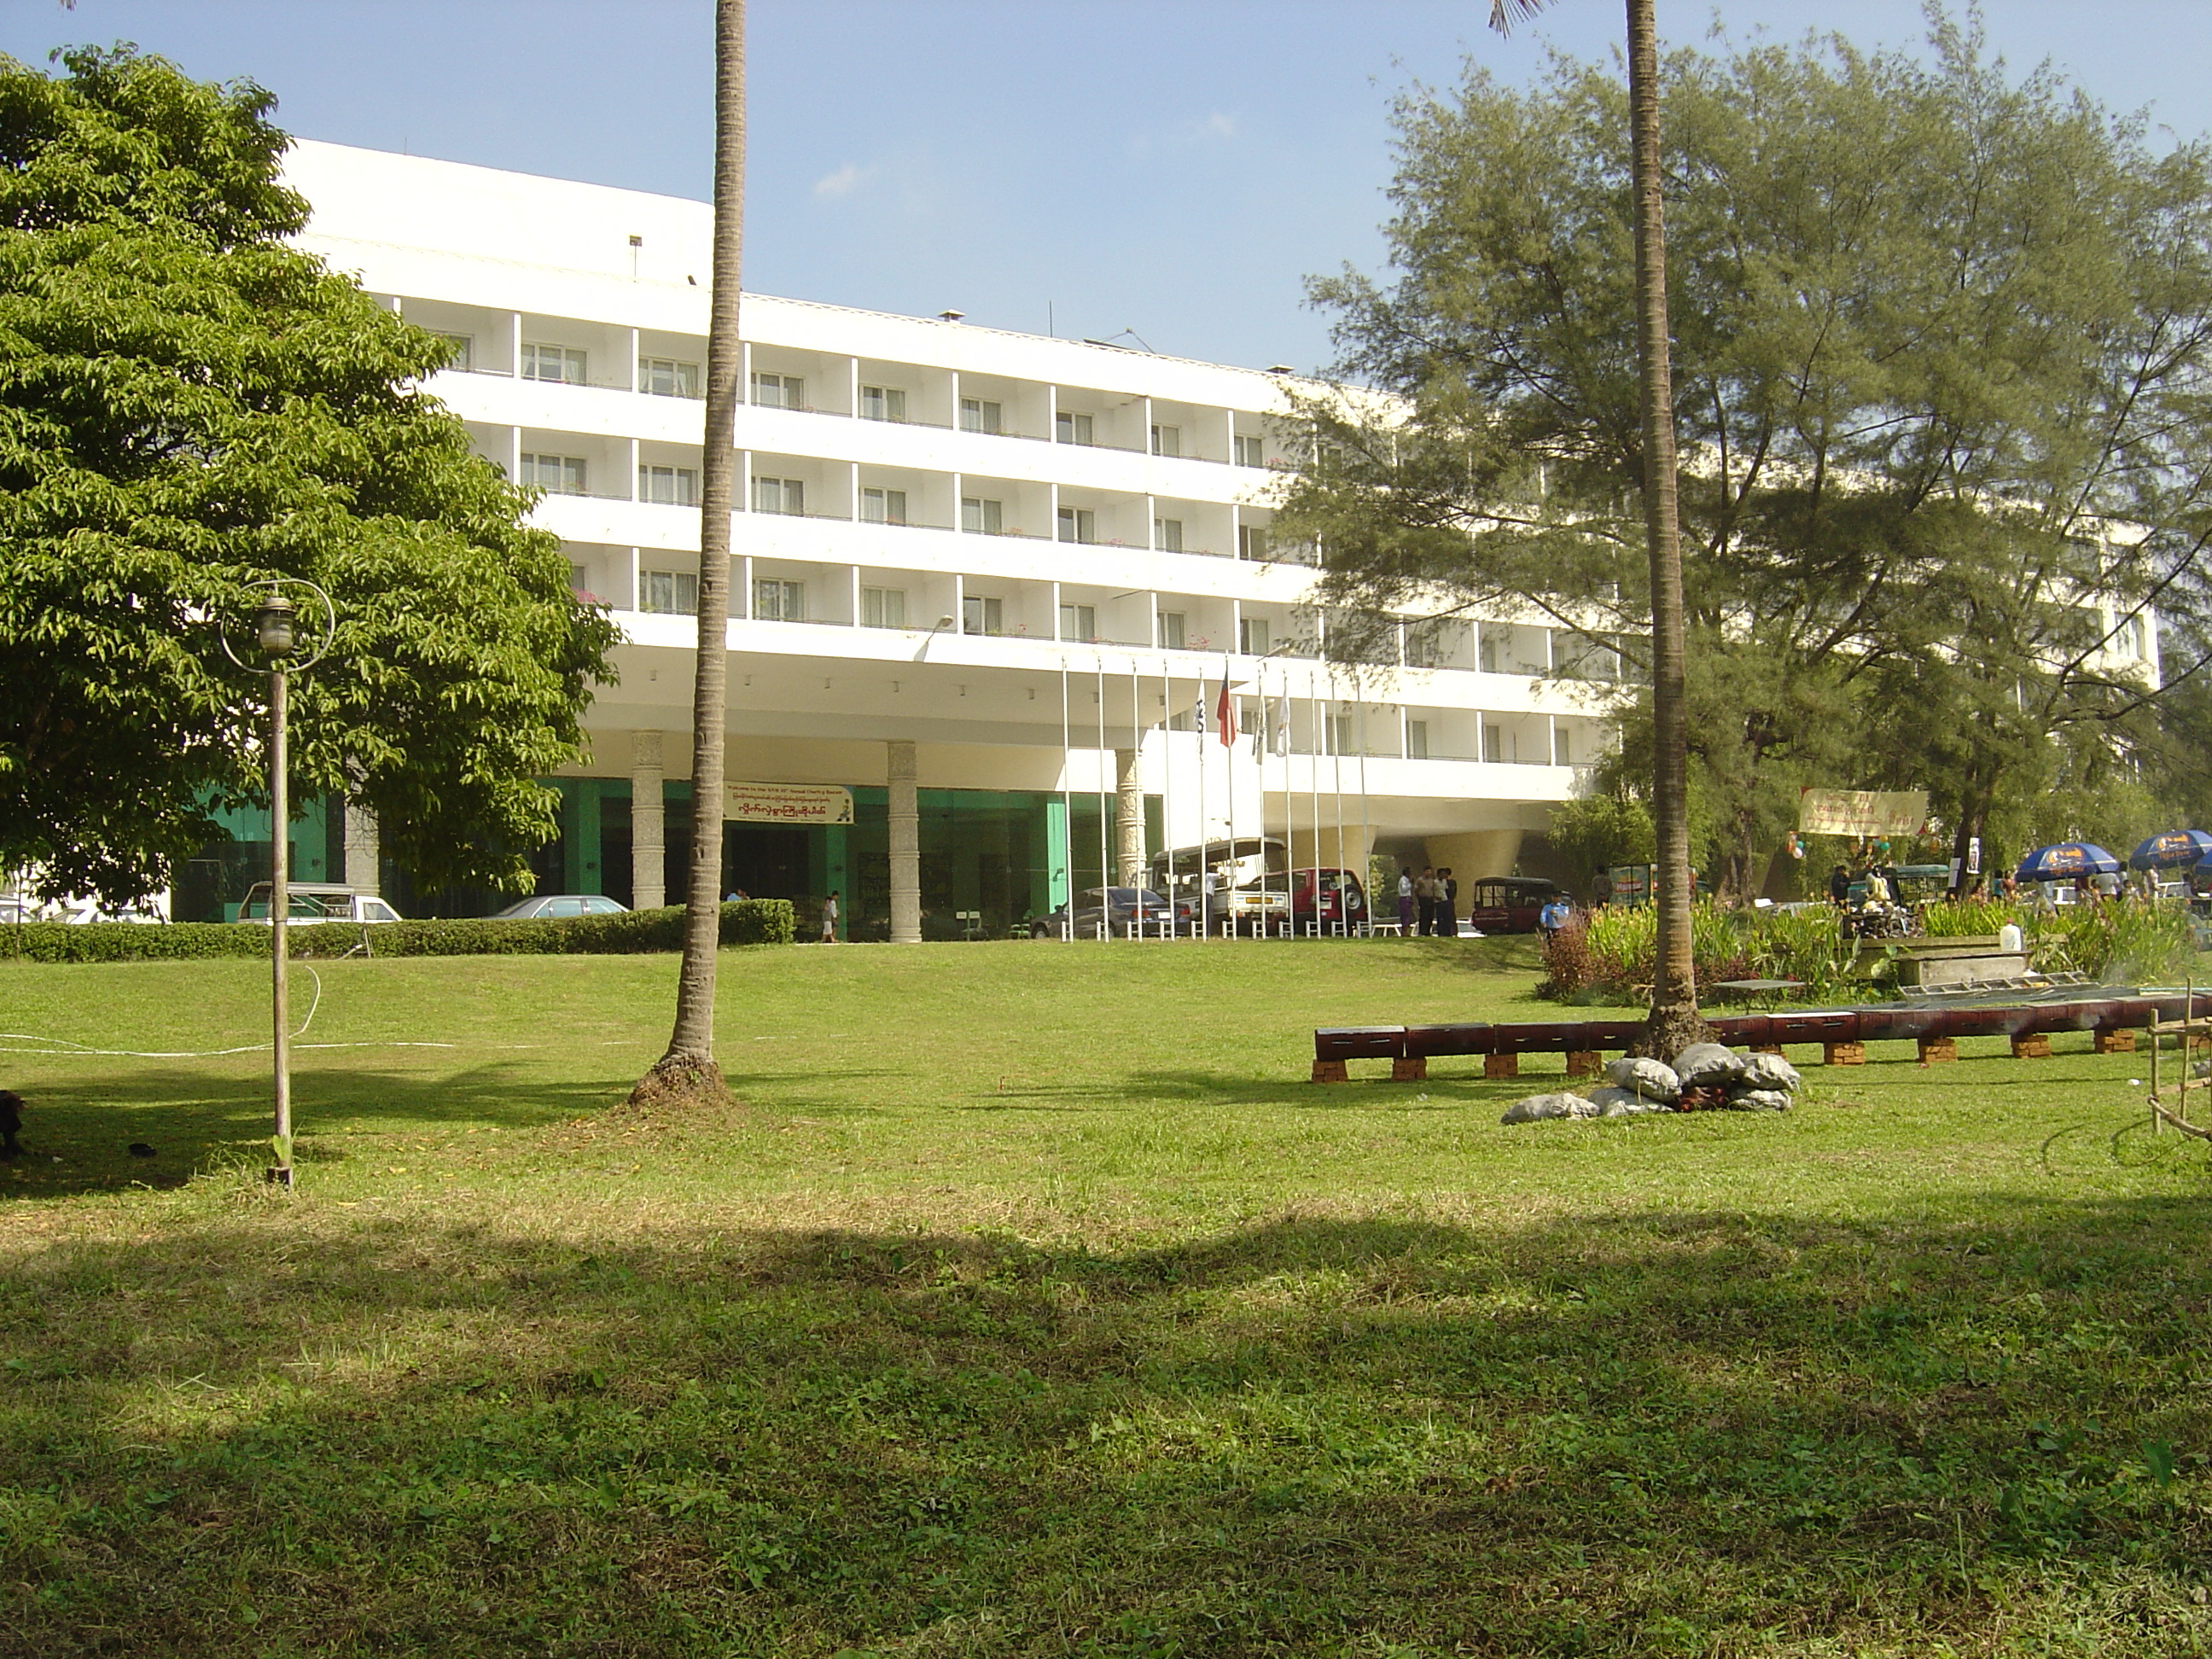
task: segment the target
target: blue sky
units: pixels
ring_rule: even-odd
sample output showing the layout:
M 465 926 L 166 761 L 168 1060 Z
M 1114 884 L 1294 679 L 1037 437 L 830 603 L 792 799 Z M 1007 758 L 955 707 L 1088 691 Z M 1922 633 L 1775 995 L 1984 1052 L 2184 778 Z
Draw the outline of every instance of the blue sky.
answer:
M 1609 56 L 1622 25 L 1619 0 L 1565 0 L 1504 41 L 1485 28 L 1488 0 L 753 0 L 749 47 L 751 94 L 746 282 L 762 291 L 915 314 L 958 307 L 979 324 L 1103 338 L 1127 328 L 1158 351 L 1249 365 L 1318 368 L 1330 356 L 1326 321 L 1303 301 L 1307 274 L 1379 261 L 1394 95 L 1414 81 L 1449 84 L 1471 53 L 1509 81 L 1530 78 L 1553 45 L 1584 58 Z M 280 123 L 307 137 L 703 198 L 710 179 L 710 5 L 707 0 L 3 0 L 0 50 L 40 67 L 58 44 L 132 40 L 206 78 L 251 76 L 278 94 Z M 2050 58 L 2100 100 L 2192 138 L 2212 127 L 2212 0 L 2145 0 L 2096 8 L 2063 0 L 1984 0 L 1990 44 L 2019 69 Z M 1698 40 L 1715 23 L 1792 39 L 1843 14 L 1857 44 L 1917 46 L 1926 33 L 1918 0 L 1741 0 L 1717 6 L 1659 0 L 1670 39 Z

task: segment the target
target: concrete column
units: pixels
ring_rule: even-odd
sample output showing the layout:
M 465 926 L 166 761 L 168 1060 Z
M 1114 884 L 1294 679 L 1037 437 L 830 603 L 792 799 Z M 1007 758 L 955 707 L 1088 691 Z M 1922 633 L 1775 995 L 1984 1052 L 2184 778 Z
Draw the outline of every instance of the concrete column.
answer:
M 343 803 L 343 836 L 345 883 L 358 893 L 374 895 L 380 892 L 380 844 L 377 821 L 372 811 L 350 799 Z
M 633 909 L 659 908 L 665 903 L 665 818 L 663 778 L 663 734 L 657 730 L 632 732 L 631 802 Z
M 1118 748 L 1115 752 L 1117 783 L 1116 811 L 1118 885 L 1144 887 L 1146 872 L 1144 801 L 1139 784 L 1137 750 Z
M 912 741 L 888 741 L 888 826 L 890 908 L 890 939 L 893 943 L 921 943 L 921 924 L 917 771 L 915 745 Z

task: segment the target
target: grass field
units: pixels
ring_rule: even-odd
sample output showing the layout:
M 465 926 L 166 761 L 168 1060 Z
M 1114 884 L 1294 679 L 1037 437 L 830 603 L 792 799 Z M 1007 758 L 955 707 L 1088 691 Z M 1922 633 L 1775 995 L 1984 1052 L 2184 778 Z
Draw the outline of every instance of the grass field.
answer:
M 1921 1071 L 1906 1044 L 1808 1079 L 1796 1111 L 1500 1127 L 1503 1106 L 1556 1076 L 1316 1087 L 1304 1081 L 1315 1024 L 1524 1016 L 1534 960 L 1514 941 L 990 945 L 740 951 L 723 957 L 720 1053 L 742 1106 L 696 1120 L 638 1117 L 618 1103 L 665 1038 L 676 963 L 665 957 L 422 959 L 325 963 L 308 1044 L 298 1055 L 301 1190 L 265 1189 L 265 1059 L 0 1054 L 0 1082 L 27 1097 L 27 1155 L 0 1176 L 0 1654 L 1196 1656 L 2197 1654 L 2212 1642 L 2212 1408 L 2203 1354 L 2212 1298 L 2205 1149 L 2143 1127 L 2142 1056 L 2094 1056 L 2083 1036 L 2035 1062 L 1970 1041 L 1960 1066 Z M 264 1020 L 264 969 L 216 962 L 0 969 L 0 1029 L 153 1055 L 252 1043 Z

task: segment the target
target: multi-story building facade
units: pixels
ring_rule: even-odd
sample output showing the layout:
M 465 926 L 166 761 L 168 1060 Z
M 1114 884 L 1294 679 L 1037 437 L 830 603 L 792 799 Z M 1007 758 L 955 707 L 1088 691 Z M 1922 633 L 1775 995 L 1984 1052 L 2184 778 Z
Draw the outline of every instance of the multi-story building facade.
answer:
M 1510 871 L 1608 738 L 1606 669 L 1531 616 L 1407 624 L 1356 663 L 1332 659 L 1311 553 L 1275 537 L 1272 514 L 1286 465 L 1287 377 L 1103 345 L 748 295 L 730 624 L 726 886 L 809 902 L 836 889 L 857 935 L 996 933 L 1104 878 L 1128 880 L 1164 846 L 1266 833 L 1285 840 L 1292 864 L 1367 869 L 1370 854 L 1454 867 L 1462 880 Z M 710 213 L 703 204 L 331 145 L 301 143 L 287 170 L 315 210 L 303 242 L 410 319 L 452 337 L 453 365 L 433 383 L 490 460 L 544 492 L 534 518 L 563 540 L 580 597 L 611 607 L 623 628 L 619 684 L 601 690 L 586 717 L 591 757 L 561 779 L 563 834 L 541 868 L 541 890 L 607 892 L 638 905 L 681 898 L 686 847 Z M 1217 724 L 1224 679 L 1239 739 L 1223 744 Z

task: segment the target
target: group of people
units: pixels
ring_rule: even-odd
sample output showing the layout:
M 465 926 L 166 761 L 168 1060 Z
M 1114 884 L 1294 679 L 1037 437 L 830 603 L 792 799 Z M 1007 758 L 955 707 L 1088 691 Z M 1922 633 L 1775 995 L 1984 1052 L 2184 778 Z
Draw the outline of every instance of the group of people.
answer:
M 1410 934 L 1417 929 L 1420 936 L 1455 937 L 1459 931 L 1457 919 L 1458 884 L 1449 867 L 1424 867 L 1417 877 L 1410 866 L 1403 866 L 1398 883 L 1398 915 L 1401 932 Z

